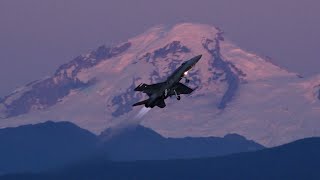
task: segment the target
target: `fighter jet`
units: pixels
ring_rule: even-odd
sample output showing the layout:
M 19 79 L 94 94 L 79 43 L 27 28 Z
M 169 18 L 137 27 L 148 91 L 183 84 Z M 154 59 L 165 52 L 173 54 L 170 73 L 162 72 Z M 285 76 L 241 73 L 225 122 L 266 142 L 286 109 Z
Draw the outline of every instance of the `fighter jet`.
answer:
M 150 108 L 157 106 L 163 109 L 166 105 L 164 100 L 169 97 L 174 96 L 176 96 L 177 100 L 181 100 L 180 94 L 188 94 L 192 93 L 194 89 L 192 89 L 189 87 L 179 82 L 183 78 L 187 79 L 186 80 L 186 84 L 190 81 L 185 77 L 190 69 L 199 61 L 202 56 L 203 55 L 199 55 L 194 57 L 189 60 L 182 63 L 180 67 L 175 70 L 166 80 L 166 81 L 154 84 L 149 85 L 147 84 L 141 84 L 134 89 L 136 91 L 140 91 L 147 94 L 149 97 L 148 99 L 138 102 L 131 106 L 145 105 L 145 107 Z

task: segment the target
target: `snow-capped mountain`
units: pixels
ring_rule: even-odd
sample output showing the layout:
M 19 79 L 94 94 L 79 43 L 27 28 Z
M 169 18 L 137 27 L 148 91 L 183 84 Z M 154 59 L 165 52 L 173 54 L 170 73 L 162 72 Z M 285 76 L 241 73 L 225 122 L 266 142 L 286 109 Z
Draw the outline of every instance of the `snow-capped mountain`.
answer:
M 53 76 L 27 84 L 0 100 L 0 127 L 4 127 L 41 122 L 48 120 L 63 121 L 70 121 L 97 134 L 109 127 L 130 123 L 140 123 L 155 130 L 165 136 L 175 137 L 192 136 L 223 136 L 230 133 L 237 133 L 268 146 L 277 145 L 301 138 L 320 135 L 320 76 L 306 79 L 270 63 L 267 59 L 241 49 L 223 36 L 223 32 L 218 28 L 212 26 L 200 24 L 183 23 L 172 27 L 160 26 L 152 28 L 144 33 L 114 47 L 101 46 L 97 50 L 85 55 L 80 56 L 58 68 Z M 182 96 L 182 100 L 178 101 L 174 98 L 166 100 L 167 107 L 163 109 L 154 108 L 145 116 L 141 119 L 134 118 L 141 107 L 131 107 L 132 104 L 147 97 L 132 90 L 141 83 L 156 83 L 163 80 L 184 61 L 199 54 L 203 54 L 202 58 L 188 75 L 190 80 L 189 87 L 199 87 L 192 95 Z

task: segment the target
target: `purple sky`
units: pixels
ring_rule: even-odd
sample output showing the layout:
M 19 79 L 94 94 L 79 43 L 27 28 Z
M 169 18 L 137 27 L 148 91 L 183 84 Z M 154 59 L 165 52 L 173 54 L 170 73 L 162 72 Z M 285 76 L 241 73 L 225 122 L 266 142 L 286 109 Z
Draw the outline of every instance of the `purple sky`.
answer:
M 61 64 L 79 55 L 94 49 L 100 45 L 116 43 L 141 33 L 151 26 L 159 24 L 167 24 L 171 25 L 180 22 L 192 22 L 212 24 L 220 27 L 226 32 L 226 36 L 243 48 L 257 53 L 261 55 L 270 56 L 276 64 L 307 76 L 319 73 L 320 61 L 317 54 L 320 50 L 320 0 L 267 0 L 263 1 L 253 0 L 157 0 L 35 0 L 22 1 L 18 0 L 0 0 L 0 96 L 5 95 L 15 88 L 28 82 L 51 74 Z

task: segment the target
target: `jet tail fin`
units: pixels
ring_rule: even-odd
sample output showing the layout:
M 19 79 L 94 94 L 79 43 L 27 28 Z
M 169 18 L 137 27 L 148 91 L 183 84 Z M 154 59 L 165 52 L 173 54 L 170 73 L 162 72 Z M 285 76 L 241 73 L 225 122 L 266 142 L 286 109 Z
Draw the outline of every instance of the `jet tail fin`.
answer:
M 148 99 L 141 101 L 134 104 L 132 106 L 144 105 L 145 104 L 148 102 Z

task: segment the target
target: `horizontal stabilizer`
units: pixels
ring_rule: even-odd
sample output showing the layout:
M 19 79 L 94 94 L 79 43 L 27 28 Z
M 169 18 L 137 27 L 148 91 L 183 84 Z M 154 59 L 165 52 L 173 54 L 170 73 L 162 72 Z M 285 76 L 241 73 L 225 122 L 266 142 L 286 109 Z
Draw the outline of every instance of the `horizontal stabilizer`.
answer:
M 142 83 L 133 90 L 135 91 L 143 91 L 145 89 L 147 89 L 145 88 L 149 85 L 145 84 L 142 84 Z
M 148 102 L 148 99 L 141 101 L 134 104 L 132 106 L 144 105 L 145 104 Z

